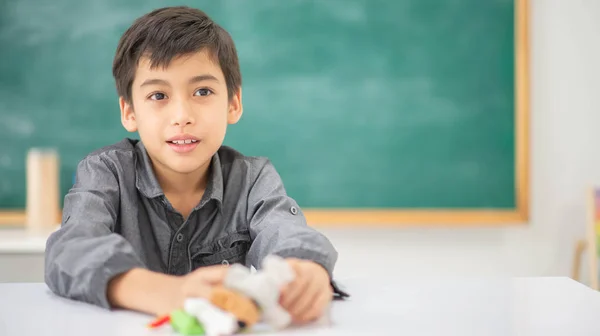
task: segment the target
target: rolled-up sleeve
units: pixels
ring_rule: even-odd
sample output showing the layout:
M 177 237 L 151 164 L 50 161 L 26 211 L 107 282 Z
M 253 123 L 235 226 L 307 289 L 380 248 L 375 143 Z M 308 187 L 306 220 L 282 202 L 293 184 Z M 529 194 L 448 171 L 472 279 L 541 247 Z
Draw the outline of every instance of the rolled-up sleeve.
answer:
M 145 266 L 126 239 L 114 232 L 119 212 L 119 184 L 115 174 L 100 154 L 86 157 L 77 167 L 77 178 L 75 184 L 65 197 L 61 227 L 47 239 L 45 254 L 45 283 L 56 295 L 93 304 L 108 309 L 110 305 L 107 298 L 107 285 L 110 279 L 133 268 Z
M 279 175 L 270 161 L 266 160 L 254 168 L 255 172 L 248 198 L 248 219 L 251 237 L 253 241 L 248 254 L 248 262 L 258 269 L 263 258 L 269 254 L 275 254 L 285 258 L 289 257 L 310 260 L 323 266 L 332 278 L 334 267 L 337 260 L 338 254 L 331 242 L 321 233 L 307 225 L 305 216 L 295 200 L 287 195 L 285 188 Z

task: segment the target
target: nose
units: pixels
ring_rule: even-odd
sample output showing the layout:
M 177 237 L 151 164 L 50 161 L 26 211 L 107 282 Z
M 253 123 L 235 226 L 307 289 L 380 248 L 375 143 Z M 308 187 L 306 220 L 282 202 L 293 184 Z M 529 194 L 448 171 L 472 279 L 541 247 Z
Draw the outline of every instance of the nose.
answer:
M 192 111 L 192 109 L 189 103 L 185 101 L 181 101 L 177 104 L 175 104 L 173 113 L 172 114 L 172 119 L 171 124 L 174 126 L 183 126 L 191 124 L 195 122 Z

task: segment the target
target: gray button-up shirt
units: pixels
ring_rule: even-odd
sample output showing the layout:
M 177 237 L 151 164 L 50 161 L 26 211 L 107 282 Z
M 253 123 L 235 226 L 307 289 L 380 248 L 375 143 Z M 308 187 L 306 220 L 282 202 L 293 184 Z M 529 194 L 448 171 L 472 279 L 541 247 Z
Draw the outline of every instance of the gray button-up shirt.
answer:
M 202 200 L 193 210 L 187 220 L 171 206 L 156 179 L 148 155 L 141 141 L 125 139 L 114 145 L 103 148 L 88 155 L 78 164 L 75 184 L 65 197 L 61 227 L 49 237 L 46 248 L 45 269 L 45 281 L 51 290 L 61 296 L 109 308 L 106 294 L 107 284 L 112 277 L 136 267 L 141 267 L 166 274 L 183 275 L 199 267 L 217 264 L 241 263 L 259 269 L 262 259 L 269 254 L 307 259 L 323 265 L 331 277 L 337 258 L 337 252 L 327 238 L 307 225 L 302 212 L 296 201 L 287 195 L 280 177 L 267 158 L 245 156 L 225 145 L 213 156 L 206 189 Z

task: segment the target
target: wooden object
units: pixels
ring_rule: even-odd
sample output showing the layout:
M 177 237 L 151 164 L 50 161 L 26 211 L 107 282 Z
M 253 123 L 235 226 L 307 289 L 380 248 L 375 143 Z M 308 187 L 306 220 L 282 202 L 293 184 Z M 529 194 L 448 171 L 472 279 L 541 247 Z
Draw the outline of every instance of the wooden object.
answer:
M 59 217 L 60 206 L 59 197 L 59 159 L 58 154 L 55 150 L 49 149 L 32 149 L 28 152 L 27 161 L 27 173 L 26 226 L 27 230 L 34 232 L 41 232 L 53 230 L 59 224 L 56 219 Z

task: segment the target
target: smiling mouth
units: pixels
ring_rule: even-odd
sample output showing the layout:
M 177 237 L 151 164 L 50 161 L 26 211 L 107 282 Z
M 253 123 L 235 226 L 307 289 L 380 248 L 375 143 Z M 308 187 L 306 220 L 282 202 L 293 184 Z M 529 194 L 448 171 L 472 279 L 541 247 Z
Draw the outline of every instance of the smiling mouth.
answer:
M 185 140 L 179 140 L 167 141 L 167 143 L 175 144 L 180 145 L 196 143 L 198 142 L 198 140 L 194 140 L 189 139 Z
M 181 140 L 175 140 L 167 141 L 168 146 L 174 151 L 177 153 L 182 154 L 192 153 L 197 147 L 200 144 L 201 140 L 189 139 L 182 140 L 184 139 Z

